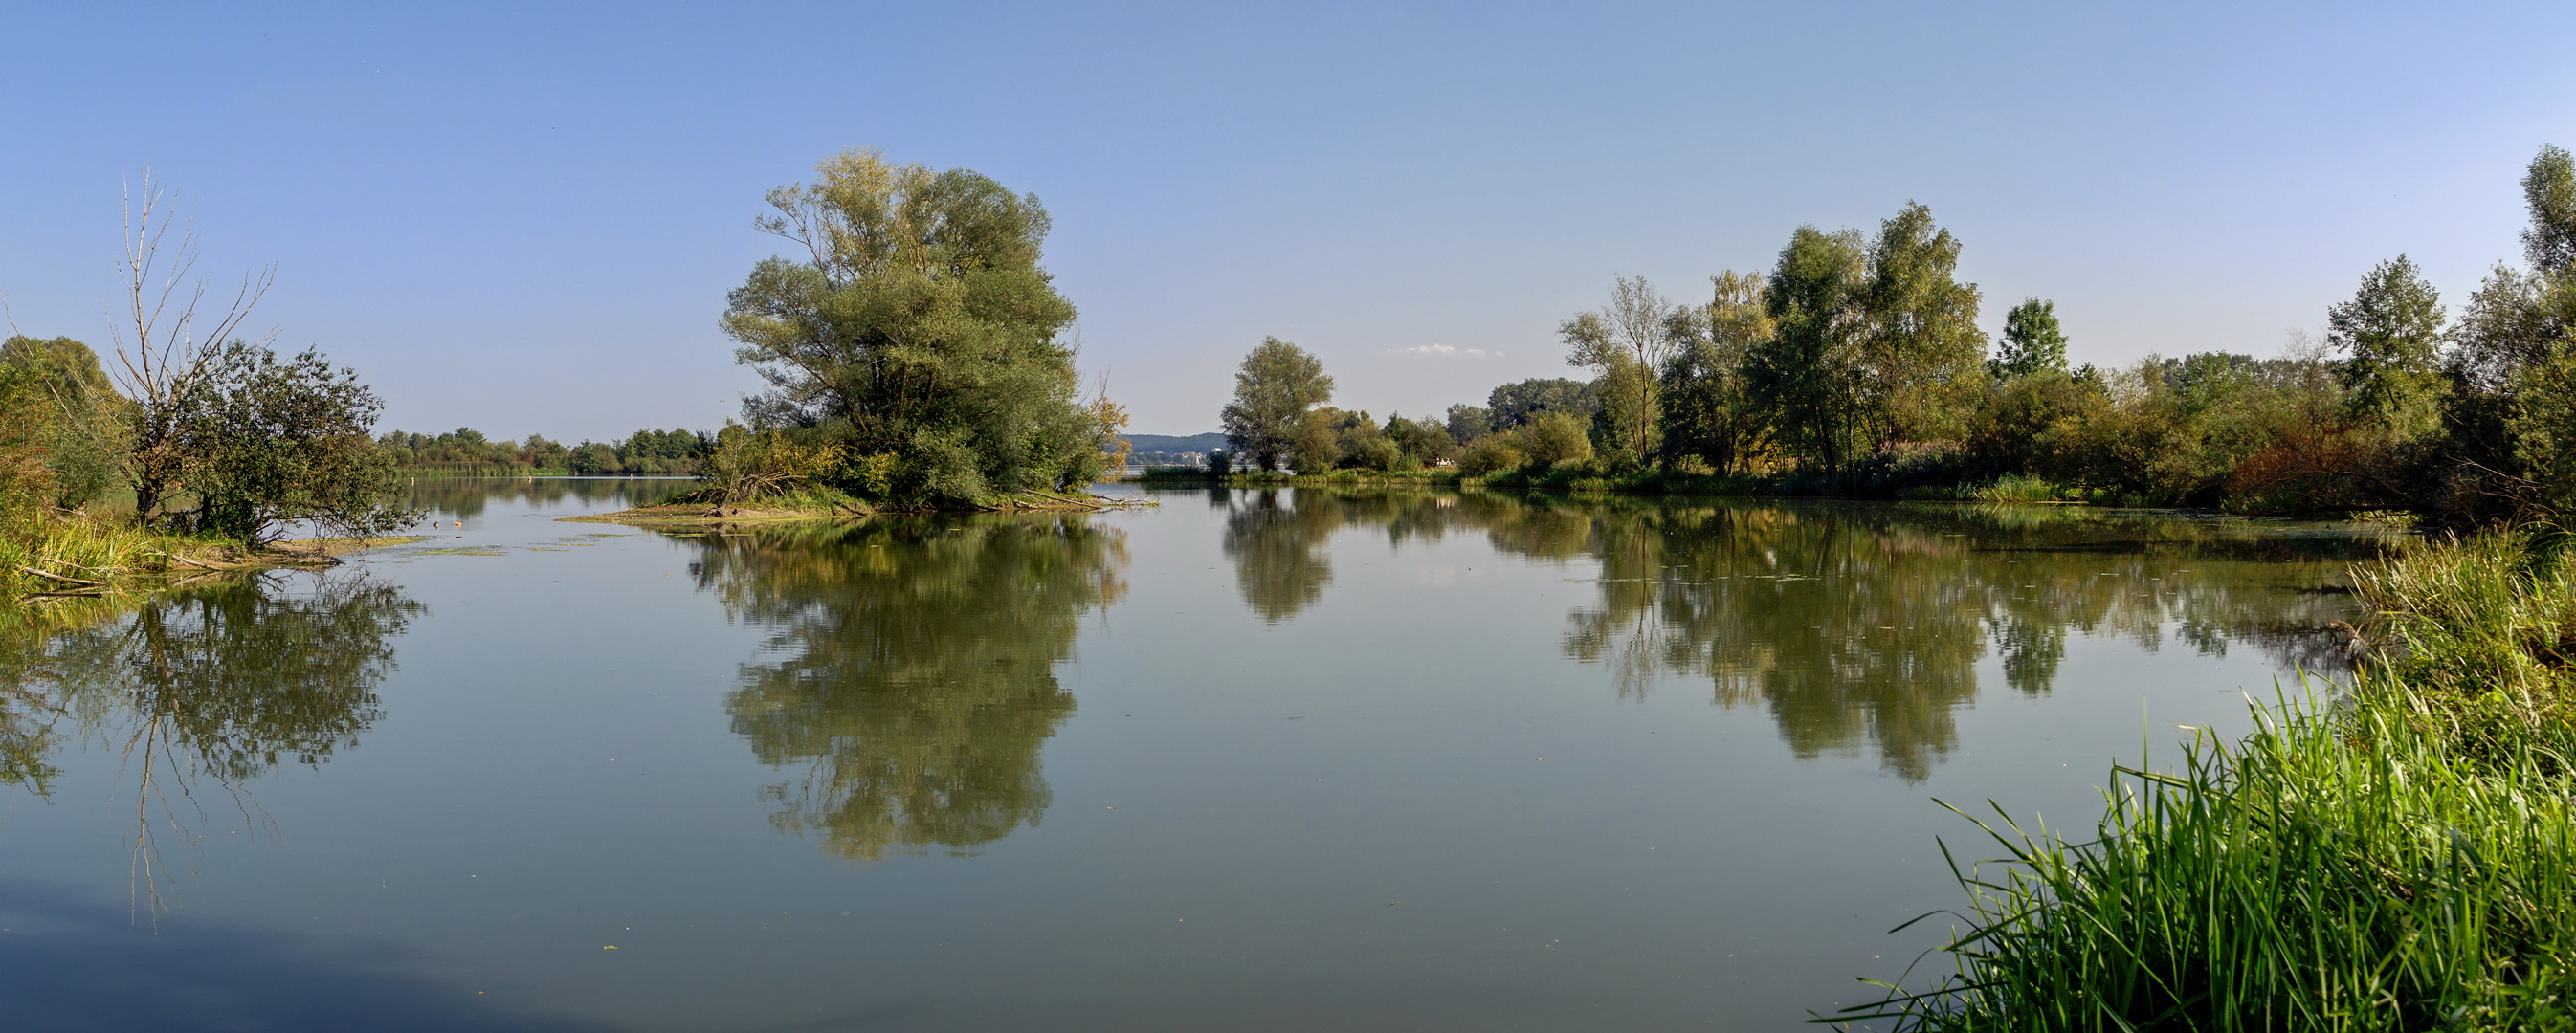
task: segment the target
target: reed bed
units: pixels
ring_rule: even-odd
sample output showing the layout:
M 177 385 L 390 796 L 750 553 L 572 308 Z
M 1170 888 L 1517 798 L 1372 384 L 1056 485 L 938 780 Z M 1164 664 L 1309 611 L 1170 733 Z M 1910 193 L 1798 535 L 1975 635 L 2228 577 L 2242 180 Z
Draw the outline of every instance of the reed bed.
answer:
M 2103 817 L 2084 843 L 2018 828 L 2001 811 L 1979 824 L 2004 857 L 1953 867 L 1972 902 L 1946 951 L 1956 970 L 1924 993 L 1899 993 L 1831 1021 L 1886 1020 L 1899 1029 L 1932 1031 L 2077 1030 L 2347 1031 L 2576 1029 L 2576 828 L 2567 646 L 2576 606 L 2556 533 L 2522 528 L 2428 549 L 2361 572 L 2362 588 L 2379 611 L 2383 653 L 2337 701 L 2304 696 L 2257 708 L 2257 730 L 2232 745 L 2199 735 L 2173 771 L 2115 767 Z

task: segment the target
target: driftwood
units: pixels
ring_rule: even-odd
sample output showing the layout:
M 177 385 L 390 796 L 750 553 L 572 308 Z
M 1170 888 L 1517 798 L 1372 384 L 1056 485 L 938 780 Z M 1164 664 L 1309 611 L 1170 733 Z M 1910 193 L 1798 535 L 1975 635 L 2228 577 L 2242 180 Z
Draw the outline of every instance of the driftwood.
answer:
M 96 588 L 107 587 L 104 582 L 72 577 L 51 573 L 37 568 L 21 565 L 16 568 L 24 573 L 64 583 L 80 585 Z
M 173 561 L 206 570 L 221 570 L 225 569 L 196 561 L 173 553 L 161 553 L 167 558 Z

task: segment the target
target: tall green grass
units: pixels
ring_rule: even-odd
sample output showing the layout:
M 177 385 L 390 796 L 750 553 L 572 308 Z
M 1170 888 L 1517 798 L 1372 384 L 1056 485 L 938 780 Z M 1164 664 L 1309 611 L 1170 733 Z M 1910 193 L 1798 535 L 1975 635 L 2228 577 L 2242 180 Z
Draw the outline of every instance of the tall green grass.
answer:
M 210 545 L 207 541 L 150 531 L 123 520 L 82 516 L 64 517 L 41 513 L 20 513 L 0 521 L 0 609 L 21 608 L 55 596 L 49 593 L 82 593 L 101 590 L 78 582 L 98 582 L 111 588 L 121 587 L 136 577 L 157 576 L 172 571 L 171 554 L 185 555 Z M 32 569 L 60 576 L 49 578 L 27 572 Z
M 2554 535 L 2519 529 L 2425 550 L 2361 573 L 2384 650 L 2338 703 L 2309 698 L 2257 709 L 2257 730 L 2231 746 L 2200 736 L 2170 773 L 2118 767 L 2095 835 L 2084 843 L 2022 830 L 2003 817 L 1981 825 L 2004 855 L 1991 862 L 1952 865 L 1972 899 L 1966 923 L 1945 949 L 1956 970 L 1932 987 L 1834 1018 L 1893 1020 L 1897 1029 L 1954 1031 L 2091 1030 L 2343 1031 L 2576 1029 L 2576 780 L 2567 761 L 2576 751 L 2567 709 L 2569 633 L 2576 603 Z
M 2576 541 L 2555 528 L 2533 526 L 2489 532 L 2358 571 L 2355 583 L 2385 625 L 2384 668 L 2417 691 L 2455 700 L 2489 699 L 2523 708 L 2536 720 L 2559 714 L 2576 694 L 2576 554 Z

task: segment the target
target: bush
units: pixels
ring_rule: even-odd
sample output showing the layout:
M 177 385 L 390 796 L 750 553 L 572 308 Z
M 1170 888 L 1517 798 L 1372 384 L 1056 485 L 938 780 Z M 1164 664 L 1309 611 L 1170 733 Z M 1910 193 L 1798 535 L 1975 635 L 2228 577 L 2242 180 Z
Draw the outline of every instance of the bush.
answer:
M 1530 462 L 1530 457 L 1522 446 L 1520 436 L 1514 433 L 1488 433 L 1478 438 L 1468 446 L 1458 464 L 1460 472 L 1467 476 L 1481 476 L 1517 468 Z
M 1507 433 L 1520 437 L 1522 449 L 1532 463 L 1553 464 L 1589 459 L 1595 454 L 1589 431 L 1589 421 L 1568 412 L 1551 410 L 1539 413 L 1524 424 Z
M 756 431 L 730 422 L 718 432 L 716 444 L 704 458 L 705 479 L 720 492 L 720 505 L 737 505 L 754 499 L 789 494 L 829 475 L 840 463 L 839 449 L 825 444 L 799 444 L 779 430 Z
M 391 459 L 369 434 L 381 401 L 346 368 L 336 368 L 310 349 L 282 362 L 267 348 L 234 341 L 217 350 L 213 372 L 181 401 L 174 440 L 181 457 L 180 483 L 199 498 L 198 507 L 182 519 L 195 529 L 260 544 L 291 522 L 308 521 L 325 535 L 364 538 L 411 524 L 418 514 L 396 506 Z

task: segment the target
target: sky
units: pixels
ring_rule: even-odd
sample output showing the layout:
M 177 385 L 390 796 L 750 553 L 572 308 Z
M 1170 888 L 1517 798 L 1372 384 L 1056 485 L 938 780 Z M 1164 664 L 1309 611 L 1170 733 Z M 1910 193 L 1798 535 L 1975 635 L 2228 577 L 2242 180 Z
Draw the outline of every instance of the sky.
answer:
M 2275 354 L 2380 261 L 2407 252 L 2456 306 L 2496 262 L 2519 256 L 2520 171 L 2542 144 L 2576 147 L 2576 4 L 2414 4 L 927 4 L 89 5 L 0 0 L 0 286 L 19 331 L 110 344 L 124 191 L 146 168 L 177 190 L 218 290 L 273 264 L 277 281 L 250 325 L 355 367 L 386 401 L 384 428 L 607 440 L 643 427 L 716 427 L 761 383 L 717 327 L 726 297 L 757 261 L 792 246 L 752 229 L 766 194 L 843 148 L 876 147 L 894 161 L 973 169 L 1041 200 L 1054 219 L 1045 262 L 1078 310 L 1082 366 L 1152 434 L 1212 431 L 1243 353 L 1273 335 L 1321 356 L 1345 408 L 1427 415 L 1527 376 L 1570 376 L 1556 325 L 1603 302 L 1614 276 L 1644 276 L 1676 300 L 1701 300 L 1715 271 L 1766 268 L 1797 225 L 1869 228 L 1915 199 L 1964 242 L 1959 276 L 1982 287 L 1986 328 L 2029 295 L 2054 300 L 2078 363 L 2207 350 Z

